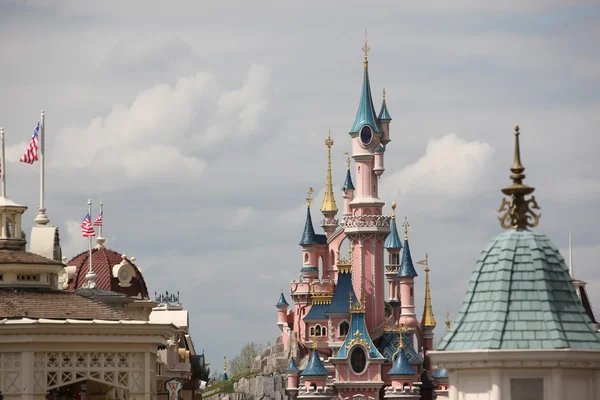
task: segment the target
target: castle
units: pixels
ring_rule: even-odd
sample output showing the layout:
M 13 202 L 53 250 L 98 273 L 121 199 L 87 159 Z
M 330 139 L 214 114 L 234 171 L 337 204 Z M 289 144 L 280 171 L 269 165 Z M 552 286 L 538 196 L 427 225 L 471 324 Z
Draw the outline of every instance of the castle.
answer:
M 414 301 L 414 280 L 418 276 L 410 251 L 408 236 L 408 221 L 403 221 L 404 241 L 400 238 L 395 213 L 396 203 L 391 204 L 391 215 L 386 215 L 385 203 L 379 196 L 379 180 L 384 172 L 384 157 L 391 139 L 390 130 L 391 117 L 386 105 L 385 90 L 380 110 L 377 115 L 372 99 L 368 67 L 368 42 L 364 42 L 364 75 L 358 111 L 349 133 L 355 169 L 352 174 L 350 156 L 343 189 L 343 206 L 340 220 L 333 190 L 331 166 L 331 148 L 334 142 L 329 135 L 325 143 L 328 149 L 328 165 L 324 198 L 320 210 L 323 215 L 321 226 L 326 234 L 315 234 L 311 213 L 311 188 L 308 195 L 306 220 L 301 240 L 303 262 L 299 279 L 290 282 L 290 293 L 295 305 L 290 311 L 283 290 L 276 306 L 278 310 L 278 325 L 281 330 L 284 347 L 291 352 L 289 391 L 300 398 L 332 396 L 332 387 L 324 382 L 334 383 L 337 394 L 344 398 L 353 398 L 358 395 L 373 399 L 401 397 L 405 399 L 422 398 L 414 382 L 421 382 L 421 389 L 431 391 L 434 386 L 428 379 L 434 373 L 424 361 L 427 351 L 433 349 L 433 331 L 436 325 L 430 295 L 427 259 L 418 263 L 425 266 L 425 302 L 422 316 L 417 316 Z M 301 363 L 305 385 L 298 388 L 298 367 Z M 389 382 L 392 376 L 398 383 L 383 392 L 384 382 Z M 324 367 L 320 358 L 328 358 L 330 362 Z

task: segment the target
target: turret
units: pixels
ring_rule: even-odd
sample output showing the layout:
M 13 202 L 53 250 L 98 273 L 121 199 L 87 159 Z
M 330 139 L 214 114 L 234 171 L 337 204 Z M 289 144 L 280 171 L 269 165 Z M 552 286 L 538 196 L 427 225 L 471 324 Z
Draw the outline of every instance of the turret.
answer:
M 278 310 L 278 321 L 277 323 L 279 327 L 283 330 L 284 327 L 288 325 L 287 322 L 287 313 L 289 304 L 287 302 L 284 295 L 283 290 L 282 288 L 281 291 L 279 299 L 276 305 L 276 307 Z
M 351 164 L 351 160 L 348 152 L 344 153 L 344 154 L 348 155 L 347 164 L 347 171 L 343 188 L 343 195 L 344 203 L 343 216 L 351 216 L 352 213 L 350 207 L 350 203 L 354 197 L 355 188 L 352 181 L 351 171 L 350 168 Z
M 425 280 L 425 292 L 424 307 L 421 322 L 421 326 L 423 331 L 424 347 L 425 354 L 428 350 L 433 350 L 433 332 L 436 326 L 436 322 L 434 316 L 431 299 L 429 275 L 430 270 L 428 267 L 428 255 L 427 253 L 424 261 L 419 262 L 420 264 L 425 265 L 425 271 L 426 275 Z
M 300 371 L 297 366 L 293 357 L 291 357 L 290 361 L 286 370 L 287 376 L 287 390 L 286 388 L 287 393 L 292 399 L 296 398 L 298 392 L 299 376 Z
M 394 320 L 398 319 L 399 314 L 400 300 L 398 271 L 400 263 L 400 252 L 402 248 L 402 244 L 397 231 L 395 210 L 396 208 L 395 200 L 391 205 L 392 209 L 392 218 L 390 226 L 390 232 L 385 242 L 384 246 L 388 252 L 388 263 L 385 267 L 386 272 L 385 274 L 389 284 L 388 293 L 389 294 L 388 303 L 394 308 Z
M 417 400 L 421 398 L 419 388 L 414 386 L 416 376 L 416 372 L 410 364 L 408 359 L 404 351 L 404 346 L 402 336 L 400 334 L 399 348 L 392 368 L 388 374 L 390 376 L 391 384 L 390 386 L 386 388 L 384 398 L 389 399 Z
M 298 399 L 331 399 L 333 392 L 332 388 L 327 386 L 327 381 L 328 373 L 319 357 L 317 350 L 318 346 L 318 340 L 313 336 L 313 350 L 306 367 L 302 372 L 301 377 L 304 377 L 304 386 L 298 389 Z
M 400 325 L 403 325 L 411 328 L 415 328 L 417 324 L 414 302 L 414 277 L 418 276 L 413 264 L 408 241 L 408 222 L 405 217 L 404 228 L 404 243 L 401 262 L 397 275 L 400 281 L 401 305 Z
M 321 209 L 324 216 L 322 223 L 322 227 L 328 236 L 332 234 L 335 230 L 337 228 L 338 222 L 335 218 L 338 211 L 334 196 L 332 181 L 331 166 L 331 148 L 335 142 L 332 140 L 329 132 L 328 138 L 324 141 L 328 149 L 328 164 L 326 182 L 325 192 Z
M 374 153 L 374 166 L 373 171 L 377 177 L 381 176 L 385 170 L 384 165 L 384 157 L 385 147 L 381 144 L 380 144 L 375 148 Z
M 389 125 L 392 119 L 388 111 L 386 103 L 386 91 L 384 87 L 383 92 L 383 99 L 381 109 L 378 117 L 380 125 L 383 130 L 384 134 L 381 141 L 384 146 L 391 141 L 389 134 Z
M 315 233 L 312 221 L 310 209 L 311 201 L 311 196 L 314 191 L 312 187 L 310 187 L 306 200 L 307 200 L 307 212 L 304 229 L 300 243 L 303 249 L 303 265 L 301 271 L 302 278 L 314 279 L 318 278 L 319 271 L 317 267 L 318 263 L 317 253 L 314 246 L 319 245 L 319 239 Z

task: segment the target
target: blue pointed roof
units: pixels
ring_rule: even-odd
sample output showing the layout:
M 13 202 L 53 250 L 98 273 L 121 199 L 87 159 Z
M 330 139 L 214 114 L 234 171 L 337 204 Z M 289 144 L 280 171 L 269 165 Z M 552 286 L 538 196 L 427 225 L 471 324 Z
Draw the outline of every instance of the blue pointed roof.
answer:
M 361 95 L 359 105 L 355 119 L 355 120 L 349 133 L 359 132 L 364 125 L 369 125 L 374 132 L 382 132 L 374 107 L 372 99 L 368 70 L 368 65 L 365 61 L 364 68 L 364 75 Z
M 411 255 L 409 247 L 408 239 L 405 238 L 403 251 L 402 254 L 401 264 L 398 270 L 397 277 L 414 277 L 418 276 L 413 264 Z
M 313 304 L 309 312 L 303 318 L 304 321 L 317 320 L 326 320 L 329 318 L 324 314 L 328 311 L 330 304 Z
M 304 230 L 302 236 L 301 240 L 299 244 L 302 245 L 310 245 L 319 244 L 319 240 L 316 235 L 314 229 L 311 216 L 310 207 L 307 207 L 307 213 Z
M 328 374 L 320 359 L 316 350 L 313 351 L 306 367 L 302 372 L 301 376 L 327 376 Z
M 412 368 L 406 355 L 403 349 L 399 349 L 398 354 L 394 363 L 391 369 L 388 374 L 391 375 L 415 375 L 416 371 Z
M 343 187 L 344 192 L 345 191 L 348 190 L 355 190 L 352 180 L 350 169 L 348 169 Z
M 385 151 L 385 146 L 381 144 L 379 144 L 374 150 L 375 153 L 384 153 Z
M 279 299 L 276 305 L 276 307 L 278 307 L 289 306 L 289 305 L 286 300 L 282 291 L 279 298 Z
M 228 376 L 226 372 L 225 372 L 221 375 L 220 380 L 222 381 L 226 381 L 228 380 Z
M 345 273 L 340 271 L 338 275 L 337 285 L 336 286 L 331 303 L 327 312 L 328 314 L 337 313 L 349 313 L 349 293 L 352 293 L 352 301 L 355 302 L 356 298 L 354 294 L 352 283 L 352 278 L 351 273 Z
M 297 366 L 293 357 L 291 357 L 290 361 L 286 370 L 287 371 L 297 371 L 299 370 Z
M 384 97 L 381 108 L 378 118 L 381 121 L 391 121 L 392 119 L 388 111 L 386 103 L 385 97 Z
M 351 312 L 351 321 L 349 331 L 342 346 L 334 358 L 339 359 L 346 359 L 349 355 L 350 351 L 356 342 L 360 340 L 367 351 L 370 358 L 382 359 L 384 358 L 375 346 L 371 339 L 370 335 L 367 329 L 365 321 L 365 316 L 364 312 Z
M 472 274 L 468 289 L 456 319 L 437 347 L 437 351 L 448 351 L 523 349 L 535 350 L 554 349 L 600 350 L 600 336 L 576 293 L 569 271 L 559 251 L 546 235 L 524 229 L 508 231 L 494 238 L 482 253 Z
M 390 231 L 390 232 L 385 242 L 384 248 L 388 249 L 402 249 L 402 246 L 400 238 L 398 234 L 397 229 L 395 218 L 393 218 L 391 222 Z

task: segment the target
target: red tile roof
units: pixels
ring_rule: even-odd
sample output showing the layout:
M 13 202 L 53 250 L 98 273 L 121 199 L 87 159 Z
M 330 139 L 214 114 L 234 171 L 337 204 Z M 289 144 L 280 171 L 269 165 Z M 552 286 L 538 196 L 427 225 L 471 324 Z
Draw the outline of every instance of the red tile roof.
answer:
M 92 262 L 93 270 L 96 275 L 95 283 L 97 287 L 106 290 L 124 294 L 133 297 L 138 297 L 138 293 L 145 299 L 149 298 L 147 287 L 143 277 L 140 271 L 135 264 L 128 260 L 135 272 L 135 274 L 131 281 L 131 286 L 127 287 L 119 286 L 119 280 L 112 275 L 112 266 L 119 264 L 123 261 L 122 255 L 115 251 L 106 248 L 102 249 L 94 248 L 92 251 Z M 72 291 L 82 288 L 86 281 L 85 276 L 89 268 L 89 250 L 81 253 L 68 262 L 67 266 L 75 266 L 77 267 L 72 279 L 69 283 L 67 290 Z
M 35 288 L 20 288 L 16 289 L 0 288 L 0 319 L 7 318 L 56 319 L 109 320 L 127 320 L 131 319 L 122 313 L 101 302 L 84 297 L 74 293 L 58 290 Z

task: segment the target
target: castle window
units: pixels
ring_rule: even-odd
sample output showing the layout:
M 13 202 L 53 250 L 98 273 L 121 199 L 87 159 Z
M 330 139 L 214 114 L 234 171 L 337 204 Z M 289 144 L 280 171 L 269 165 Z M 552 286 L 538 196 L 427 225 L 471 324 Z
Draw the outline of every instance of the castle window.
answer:
M 315 335 L 317 336 L 321 336 L 321 327 L 320 325 L 316 325 L 315 330 Z
M 339 336 L 345 336 L 347 335 L 349 330 L 349 326 L 348 322 L 343 321 L 339 326 Z
M 356 347 L 352 352 L 350 358 L 351 365 L 352 369 L 355 373 L 359 374 L 363 372 L 366 366 L 366 356 L 364 351 L 361 347 Z
M 35 282 L 40 281 L 40 275 L 38 274 L 18 274 L 17 277 L 17 281 L 30 281 Z
M 315 327 L 310 327 L 310 336 L 315 336 Z
M 325 336 L 323 337 L 327 336 L 327 329 L 326 327 L 322 327 L 322 336 Z
M 544 398 L 543 378 L 514 378 L 510 380 L 511 385 L 510 388 L 510 396 L 512 400 L 543 400 Z
M 398 265 L 399 263 L 399 253 L 391 253 L 390 256 L 390 264 Z

